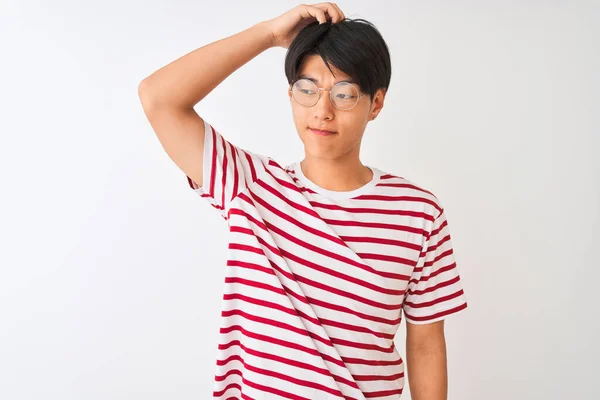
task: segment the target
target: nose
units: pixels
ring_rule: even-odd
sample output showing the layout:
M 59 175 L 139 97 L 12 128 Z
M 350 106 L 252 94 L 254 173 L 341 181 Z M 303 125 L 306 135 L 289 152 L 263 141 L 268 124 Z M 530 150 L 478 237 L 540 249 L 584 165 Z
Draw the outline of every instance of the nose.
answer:
M 321 90 L 321 96 L 317 103 L 314 107 L 315 113 L 315 119 L 332 119 L 335 111 L 335 108 L 332 103 L 330 98 L 330 94 L 329 90 Z

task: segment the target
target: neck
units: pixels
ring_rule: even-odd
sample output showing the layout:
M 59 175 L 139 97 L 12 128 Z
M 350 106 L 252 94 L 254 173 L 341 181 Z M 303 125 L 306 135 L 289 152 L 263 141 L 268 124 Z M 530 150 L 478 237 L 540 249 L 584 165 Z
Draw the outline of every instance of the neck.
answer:
M 307 155 L 300 163 L 304 176 L 315 184 L 326 190 L 335 191 L 350 191 L 355 190 L 369 183 L 373 179 L 373 174 L 369 168 L 363 165 L 358 157 L 334 159 L 313 158 Z

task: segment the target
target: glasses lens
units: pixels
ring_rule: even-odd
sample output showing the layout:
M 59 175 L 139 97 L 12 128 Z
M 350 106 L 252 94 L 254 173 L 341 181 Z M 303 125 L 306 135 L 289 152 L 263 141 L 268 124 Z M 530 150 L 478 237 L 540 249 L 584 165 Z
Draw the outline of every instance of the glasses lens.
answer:
M 317 103 L 319 96 L 319 91 L 317 85 L 313 82 L 307 79 L 299 79 L 294 85 L 292 91 L 293 96 L 296 101 L 301 105 L 309 107 L 314 105 Z
M 358 90 L 351 84 L 346 82 L 341 82 L 333 86 L 331 93 L 331 98 L 333 103 L 336 108 L 343 110 L 347 110 L 353 108 L 356 104 L 358 102 L 359 94 Z

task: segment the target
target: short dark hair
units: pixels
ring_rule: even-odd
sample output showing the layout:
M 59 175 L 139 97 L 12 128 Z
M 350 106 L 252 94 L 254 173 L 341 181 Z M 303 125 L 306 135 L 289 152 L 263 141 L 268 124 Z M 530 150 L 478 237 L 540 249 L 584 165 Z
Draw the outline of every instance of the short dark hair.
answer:
M 310 24 L 301 30 L 291 43 L 287 51 L 285 61 L 285 73 L 290 86 L 297 80 L 300 66 L 305 56 L 314 55 L 319 55 L 333 74 L 330 64 L 342 71 L 355 81 L 362 91 L 369 94 L 372 99 L 376 91 L 381 88 L 388 89 L 391 77 L 391 61 L 388 47 L 380 33 L 372 23 L 363 19 L 345 19 L 337 23 L 328 22 L 321 24 L 317 21 Z

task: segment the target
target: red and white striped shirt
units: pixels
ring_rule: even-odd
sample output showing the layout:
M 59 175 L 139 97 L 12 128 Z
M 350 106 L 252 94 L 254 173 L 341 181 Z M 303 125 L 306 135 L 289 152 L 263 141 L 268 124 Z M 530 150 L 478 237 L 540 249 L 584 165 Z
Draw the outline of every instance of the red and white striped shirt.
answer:
M 304 177 L 298 161 L 284 168 L 271 158 L 246 151 L 230 143 L 206 121 L 202 188 L 188 177 L 188 184 L 219 211 L 230 227 L 221 326 L 213 397 L 222 400 L 247 399 L 399 399 L 405 382 L 404 363 L 393 342 L 403 314 L 410 323 L 421 324 L 440 320 L 467 307 L 454 256 L 446 215 L 438 199 L 431 193 L 402 178 L 371 167 L 373 180 L 357 190 L 345 192 L 327 191 Z

